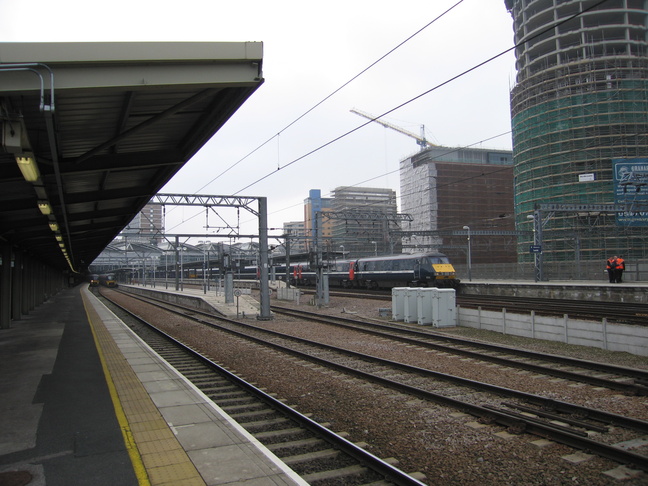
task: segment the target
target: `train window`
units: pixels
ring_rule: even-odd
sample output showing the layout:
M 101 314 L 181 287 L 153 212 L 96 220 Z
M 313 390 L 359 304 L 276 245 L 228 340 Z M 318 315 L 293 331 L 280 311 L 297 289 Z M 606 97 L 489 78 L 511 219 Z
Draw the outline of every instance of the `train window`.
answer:
M 435 257 L 430 257 L 431 263 L 434 264 L 447 264 L 449 263 L 449 259 L 447 257 L 443 256 L 433 256 Z

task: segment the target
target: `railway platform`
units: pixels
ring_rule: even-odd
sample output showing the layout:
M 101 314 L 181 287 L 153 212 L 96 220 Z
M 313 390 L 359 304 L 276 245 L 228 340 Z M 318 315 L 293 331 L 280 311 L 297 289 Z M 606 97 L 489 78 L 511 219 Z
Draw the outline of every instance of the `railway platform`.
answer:
M 215 485 L 236 483 L 253 486 L 306 484 L 290 469 L 171 368 L 93 296 L 85 285 L 61 291 L 21 320 L 12 322 L 12 328 L 0 330 L 0 389 L 3 399 L 0 405 L 0 486 L 115 485 Z
M 609 283 L 602 281 L 577 281 L 573 280 L 536 282 L 532 281 L 488 280 L 480 280 L 474 279 L 470 282 L 466 279 L 461 281 L 459 292 L 465 295 L 492 295 L 537 298 L 549 298 L 569 300 L 595 300 L 609 302 L 648 303 L 648 282 Z
M 177 304 L 181 302 L 190 306 L 195 306 L 200 309 L 208 307 L 223 316 L 230 318 L 247 317 L 254 318 L 260 313 L 260 305 L 257 299 L 245 294 L 235 295 L 233 302 L 226 302 L 226 298 L 222 292 L 218 292 L 215 287 L 208 290 L 186 285 L 179 290 L 162 286 L 148 286 L 141 284 L 120 284 L 120 287 L 125 287 L 130 288 L 132 293 L 155 295 L 156 299 L 163 295 L 166 299 L 174 300 Z

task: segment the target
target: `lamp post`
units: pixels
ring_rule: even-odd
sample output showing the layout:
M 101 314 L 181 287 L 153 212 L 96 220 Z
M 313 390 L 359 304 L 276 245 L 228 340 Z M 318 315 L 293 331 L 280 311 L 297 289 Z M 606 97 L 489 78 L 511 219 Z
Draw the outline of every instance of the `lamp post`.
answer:
M 543 272 L 543 250 L 542 246 L 543 242 L 542 229 L 542 218 L 540 213 L 537 209 L 533 215 L 527 215 L 527 219 L 533 221 L 533 245 L 531 249 L 534 254 L 534 281 L 536 282 L 545 280 Z
M 168 289 L 168 248 L 167 248 L 163 250 L 163 251 L 165 262 L 165 289 Z
M 210 261 L 210 259 L 211 241 L 207 240 L 207 245 L 208 243 L 207 250 L 207 264 L 208 268 L 207 279 L 207 290 L 210 290 L 211 273 L 211 269 L 212 267 Z
M 472 281 L 471 268 L 472 267 L 471 260 L 471 234 L 470 227 L 468 226 L 463 226 L 463 229 L 467 230 L 467 242 L 468 248 L 467 257 L 468 275 L 469 281 Z
M 200 240 L 198 244 L 203 245 L 201 249 L 203 253 L 203 267 L 202 271 L 203 275 L 203 289 L 205 295 L 207 292 L 207 284 L 208 286 L 206 279 L 206 252 L 204 246 L 208 245 L 212 242 L 208 240 Z
M 184 247 L 181 246 L 180 249 L 180 290 L 185 290 L 183 289 L 184 279 L 183 256 L 184 251 Z
M 374 256 L 377 256 L 377 242 L 375 241 L 370 242 L 374 245 Z

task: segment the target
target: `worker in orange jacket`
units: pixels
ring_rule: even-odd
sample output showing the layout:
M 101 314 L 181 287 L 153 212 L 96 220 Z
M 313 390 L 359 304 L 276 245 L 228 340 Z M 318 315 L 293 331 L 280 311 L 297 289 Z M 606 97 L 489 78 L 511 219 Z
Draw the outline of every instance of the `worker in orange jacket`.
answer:
M 615 257 L 608 258 L 606 262 L 606 268 L 608 275 L 610 284 L 611 283 L 615 283 L 616 277 L 615 273 L 616 269 L 617 261 L 617 256 L 613 256 Z
M 616 266 L 614 270 L 614 279 L 616 283 L 622 283 L 622 279 L 623 273 L 625 269 L 625 260 L 621 257 L 616 257 Z

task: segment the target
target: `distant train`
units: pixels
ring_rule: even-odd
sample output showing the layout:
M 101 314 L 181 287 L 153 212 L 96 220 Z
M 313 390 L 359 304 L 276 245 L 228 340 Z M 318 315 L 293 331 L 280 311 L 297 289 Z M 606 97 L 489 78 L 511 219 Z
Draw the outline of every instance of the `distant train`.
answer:
M 88 284 L 92 287 L 95 287 L 99 285 L 99 276 L 95 274 L 90 274 L 92 275 L 89 275 L 90 283 Z
M 113 275 L 100 275 L 99 278 L 99 284 L 103 286 L 113 288 L 118 286 L 116 280 L 115 280 Z
M 329 285 L 347 288 L 365 288 L 372 289 L 402 287 L 444 287 L 457 288 L 460 281 L 456 276 L 456 272 L 446 255 L 439 253 L 418 253 L 370 257 L 351 260 L 340 260 L 329 263 L 325 271 L 329 279 Z M 289 274 L 291 285 L 304 286 L 314 285 L 316 278 L 316 271 L 306 262 L 291 263 Z M 258 278 L 258 271 L 256 266 L 249 266 L 242 270 L 241 278 Z M 286 267 L 280 265 L 274 267 L 276 278 L 282 280 L 286 278 Z

